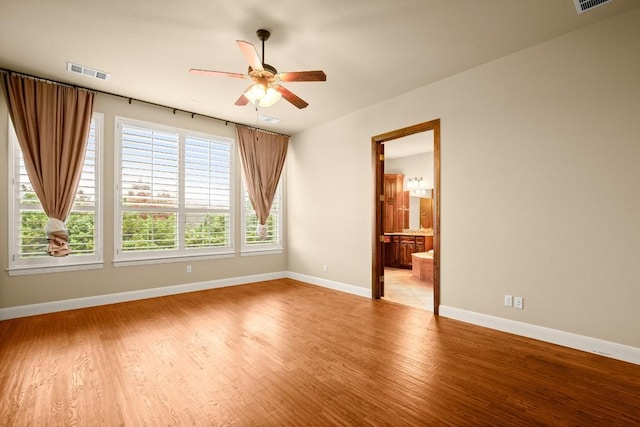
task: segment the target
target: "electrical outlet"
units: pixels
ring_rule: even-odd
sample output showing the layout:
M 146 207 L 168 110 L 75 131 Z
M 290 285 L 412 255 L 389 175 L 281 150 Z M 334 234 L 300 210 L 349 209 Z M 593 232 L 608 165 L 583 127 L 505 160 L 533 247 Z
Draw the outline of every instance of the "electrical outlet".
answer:
M 323 266 L 323 272 L 328 272 L 328 267 L 325 263 Z
M 523 297 L 514 297 L 514 307 L 517 309 L 523 309 Z
M 513 305 L 513 296 L 511 295 L 505 295 L 504 298 L 504 305 L 510 307 L 514 306 Z
M 189 273 L 193 272 L 192 271 L 192 266 L 190 265 L 189 264 L 186 268 L 186 272 Z

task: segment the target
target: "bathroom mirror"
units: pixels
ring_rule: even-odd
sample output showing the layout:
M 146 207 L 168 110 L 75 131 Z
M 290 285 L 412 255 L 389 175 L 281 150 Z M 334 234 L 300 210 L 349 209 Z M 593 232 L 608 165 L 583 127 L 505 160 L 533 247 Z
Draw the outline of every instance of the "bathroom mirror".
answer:
M 433 228 L 433 202 L 432 198 L 410 196 L 409 213 L 409 229 Z

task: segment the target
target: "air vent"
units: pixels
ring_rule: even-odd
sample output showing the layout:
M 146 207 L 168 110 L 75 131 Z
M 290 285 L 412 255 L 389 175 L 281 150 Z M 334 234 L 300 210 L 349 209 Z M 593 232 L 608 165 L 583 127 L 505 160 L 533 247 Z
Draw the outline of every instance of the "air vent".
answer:
M 280 122 L 280 119 L 274 117 L 263 115 L 259 115 L 258 118 L 261 121 L 268 123 L 275 124 Z
M 67 70 L 74 73 L 81 74 L 86 76 L 95 78 L 106 81 L 110 79 L 110 74 L 105 72 L 96 70 L 91 68 L 76 64 L 68 62 L 67 65 Z
M 592 9 L 603 4 L 610 2 L 614 0 L 574 0 L 575 5 L 578 15 Z

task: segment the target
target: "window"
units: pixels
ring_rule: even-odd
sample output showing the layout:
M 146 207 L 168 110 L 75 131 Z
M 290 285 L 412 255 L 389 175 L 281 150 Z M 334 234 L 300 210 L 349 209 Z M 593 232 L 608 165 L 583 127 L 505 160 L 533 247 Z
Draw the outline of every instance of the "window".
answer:
M 134 261 L 229 254 L 233 254 L 232 225 L 232 164 L 233 140 L 129 119 L 116 118 L 118 144 L 116 148 L 119 166 L 116 205 L 116 261 Z
M 9 207 L 10 257 L 9 268 L 12 274 L 22 274 L 101 267 L 102 261 L 101 224 L 101 163 L 103 116 L 99 113 L 93 113 L 83 169 L 72 209 L 66 223 L 69 234 L 69 245 L 73 252 L 70 256 L 58 258 L 51 257 L 46 252 L 47 243 L 44 227 L 48 219 L 34 191 L 26 171 L 21 150 L 12 124 L 10 119 L 9 151 L 12 157 L 9 163 L 10 202 Z
M 242 250 L 243 254 L 271 252 L 280 252 L 282 249 L 282 202 L 282 177 L 276 191 L 267 223 L 267 240 L 258 240 L 256 230 L 258 222 L 258 218 L 251 204 L 247 190 L 243 190 L 244 198 L 243 207 Z

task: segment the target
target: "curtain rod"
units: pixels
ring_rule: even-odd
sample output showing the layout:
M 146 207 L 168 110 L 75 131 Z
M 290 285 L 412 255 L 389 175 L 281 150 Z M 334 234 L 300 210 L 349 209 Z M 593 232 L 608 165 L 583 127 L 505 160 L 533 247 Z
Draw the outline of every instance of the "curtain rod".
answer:
M 172 107 L 157 103 L 126 96 L 110 92 L 85 87 L 70 83 L 63 82 L 37 76 L 26 73 L 15 71 L 10 69 L 0 68 L 0 72 L 19 75 L 46 82 L 89 91 L 120 98 L 127 99 L 130 105 L 134 101 L 167 109 L 172 110 L 174 115 L 178 112 L 183 112 L 191 115 L 192 118 L 198 116 L 223 122 L 227 125 L 230 123 L 234 125 L 238 125 L 265 132 L 277 135 L 285 136 L 290 138 L 290 135 L 262 129 L 252 126 L 216 117 Z

